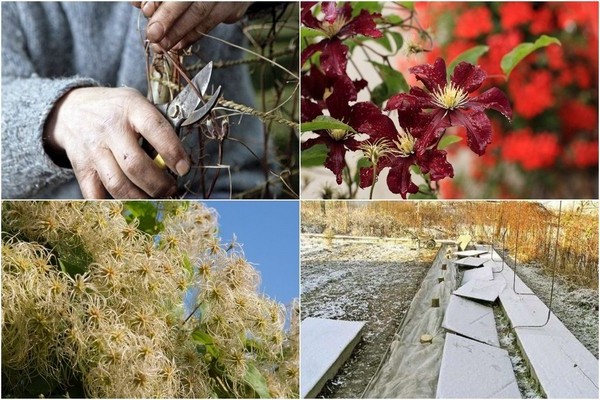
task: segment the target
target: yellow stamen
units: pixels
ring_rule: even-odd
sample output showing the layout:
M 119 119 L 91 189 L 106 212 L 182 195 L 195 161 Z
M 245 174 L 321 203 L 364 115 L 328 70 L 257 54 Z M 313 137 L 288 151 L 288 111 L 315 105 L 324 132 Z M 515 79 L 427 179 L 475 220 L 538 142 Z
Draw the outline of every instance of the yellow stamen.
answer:
M 341 29 L 345 26 L 348 20 L 340 16 L 332 22 L 324 21 L 321 26 L 321 30 L 330 38 L 331 38 L 337 35 Z
M 398 136 L 398 140 L 394 140 L 393 142 L 396 146 L 398 151 L 394 152 L 401 157 L 408 157 L 414 153 L 415 138 L 408 133 L 400 132 Z
M 468 93 L 461 88 L 457 86 L 452 83 L 448 83 L 444 88 L 437 91 L 433 92 L 434 102 L 440 107 L 449 110 L 453 110 L 462 106 L 467 102 L 468 98 Z
M 341 141 L 347 138 L 349 132 L 345 130 L 341 129 L 332 129 L 328 131 L 328 132 L 331 138 L 337 141 Z

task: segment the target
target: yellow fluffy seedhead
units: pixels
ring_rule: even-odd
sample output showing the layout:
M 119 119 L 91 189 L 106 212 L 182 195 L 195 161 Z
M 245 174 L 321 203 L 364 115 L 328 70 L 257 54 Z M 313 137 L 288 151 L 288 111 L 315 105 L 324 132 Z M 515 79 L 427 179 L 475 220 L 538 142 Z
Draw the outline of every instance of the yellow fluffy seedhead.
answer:
M 269 381 L 269 391 L 295 397 L 298 392 L 294 369 L 298 362 L 296 351 L 288 358 L 281 358 L 283 346 L 297 342 L 297 325 L 289 332 L 284 329 L 282 308 L 259 293 L 259 275 L 237 247 L 225 249 L 217 235 L 216 213 L 200 203 L 168 202 L 162 204 L 164 230 L 154 236 L 141 231 L 137 220 L 125 220 L 127 205 L 117 201 L 104 202 L 3 202 L 2 209 L 2 353 L 3 391 L 16 396 L 31 397 L 46 393 L 28 393 L 20 382 L 28 377 L 40 377 L 49 382 L 63 382 L 67 373 L 80 380 L 88 397 L 157 397 L 166 398 L 232 396 L 253 396 L 244 382 L 248 368 L 256 368 Z M 194 332 L 203 332 L 202 338 L 211 338 L 210 352 L 195 339 Z M 191 286 L 199 292 L 194 305 L 184 303 Z M 274 369 L 288 372 L 273 375 Z M 196 312 L 191 315 L 191 307 L 198 305 Z M 265 355 L 264 359 L 257 358 L 256 353 Z M 253 338 L 250 348 L 247 338 Z

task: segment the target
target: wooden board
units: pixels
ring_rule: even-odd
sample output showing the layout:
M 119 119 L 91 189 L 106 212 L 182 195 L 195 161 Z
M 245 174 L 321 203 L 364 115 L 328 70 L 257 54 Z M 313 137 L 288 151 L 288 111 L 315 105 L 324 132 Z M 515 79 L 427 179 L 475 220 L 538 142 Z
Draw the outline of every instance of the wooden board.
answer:
M 599 394 L 598 383 L 598 361 L 552 312 L 546 326 L 532 327 L 524 327 L 534 325 L 543 325 L 546 321 L 548 314 L 548 309 L 542 301 L 535 295 L 521 295 L 513 291 L 513 270 L 506 265 L 504 271 L 498 275 L 505 279 L 506 287 L 500 296 L 500 301 L 515 330 L 520 347 L 539 383 L 541 388 L 548 398 L 598 398 Z M 517 277 L 515 285 L 518 293 L 534 293 Z
M 477 257 L 468 257 L 460 259 L 454 261 L 454 264 L 461 267 L 468 268 L 480 267 L 484 264 L 485 260 L 482 259 Z
M 521 398 L 510 360 L 506 350 L 485 344 L 447 332 L 445 342 L 436 394 L 436 398 Z
M 499 342 L 492 308 L 483 304 L 458 296 L 452 294 L 447 307 L 442 325 L 445 329 L 481 342 L 495 346 L 499 346 Z
M 465 251 L 461 251 L 455 252 L 455 255 L 460 258 L 467 257 L 477 257 L 484 254 L 488 253 L 488 251 L 484 250 L 467 250 Z
M 492 267 L 488 265 L 482 264 L 482 268 L 476 268 L 464 271 L 463 276 L 461 283 L 463 285 L 474 279 L 481 280 L 485 280 L 490 281 L 494 279 L 494 276 L 492 271 Z
M 301 398 L 314 398 L 321 390 L 327 381 L 335 376 L 337 372 L 350 355 L 353 349 L 360 340 L 365 322 L 357 321 L 344 321 L 309 317 L 301 322 Z
M 499 296 L 504 289 L 506 285 L 503 280 L 485 280 L 473 279 L 453 292 L 453 294 L 463 297 L 490 302 L 494 302 Z

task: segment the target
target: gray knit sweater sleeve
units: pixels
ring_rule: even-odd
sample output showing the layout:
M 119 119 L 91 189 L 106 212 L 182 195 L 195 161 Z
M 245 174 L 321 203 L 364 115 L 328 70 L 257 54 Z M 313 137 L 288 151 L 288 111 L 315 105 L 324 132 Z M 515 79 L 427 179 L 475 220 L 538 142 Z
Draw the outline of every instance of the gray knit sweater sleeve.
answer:
M 40 77 L 29 58 L 21 20 L 16 3 L 5 3 L 2 8 L 2 149 L 2 198 L 31 198 L 46 186 L 52 186 L 65 182 L 73 177 L 72 170 L 58 167 L 46 154 L 43 148 L 42 137 L 45 122 L 56 101 L 72 88 L 96 85 L 94 80 L 76 76 L 52 79 Z M 47 40 L 47 37 L 39 40 Z

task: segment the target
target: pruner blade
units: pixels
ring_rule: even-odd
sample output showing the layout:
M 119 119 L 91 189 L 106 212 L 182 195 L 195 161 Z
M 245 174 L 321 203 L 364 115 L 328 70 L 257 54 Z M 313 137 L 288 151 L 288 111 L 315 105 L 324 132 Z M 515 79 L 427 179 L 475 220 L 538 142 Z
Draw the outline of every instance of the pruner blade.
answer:
M 210 113 L 217 103 L 220 97 L 221 93 L 221 86 L 219 86 L 210 98 L 203 106 L 196 110 L 191 113 L 188 117 L 180 126 L 189 126 L 196 123 L 206 117 Z
M 194 85 L 189 84 L 185 86 L 182 90 L 169 105 L 167 111 L 168 115 L 175 115 L 180 112 L 180 117 L 184 119 L 188 118 L 191 113 L 194 112 L 202 100 L 193 88 L 195 86 L 203 97 L 210 83 L 213 65 L 212 60 L 194 76 L 191 82 Z

